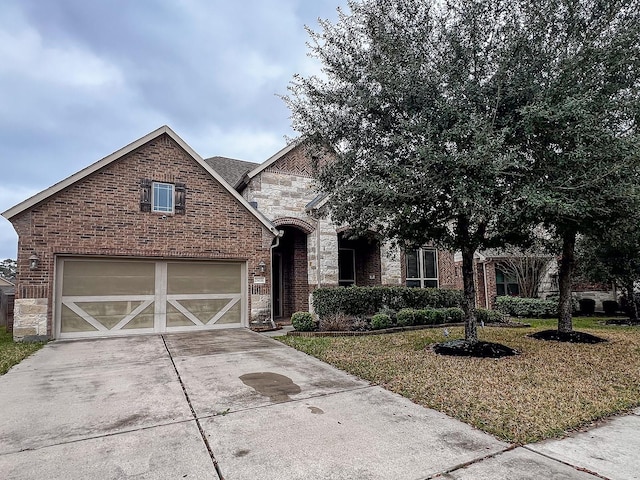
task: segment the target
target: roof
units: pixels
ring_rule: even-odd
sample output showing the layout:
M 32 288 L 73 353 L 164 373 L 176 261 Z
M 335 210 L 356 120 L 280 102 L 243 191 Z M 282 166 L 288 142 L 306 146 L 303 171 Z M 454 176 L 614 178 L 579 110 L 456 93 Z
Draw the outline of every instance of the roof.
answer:
M 321 207 L 328 201 L 329 195 L 326 193 L 320 193 L 304 207 L 306 211 L 310 211 Z
M 74 174 L 7 210 L 1 214 L 8 220 L 23 212 L 48 199 L 63 190 L 116 161 L 140 147 L 164 134 L 168 135 L 174 141 L 217 181 L 241 204 L 267 228 L 275 235 L 278 235 L 278 230 L 270 221 L 248 203 L 236 190 L 181 138 L 169 127 L 165 125 L 159 128 Z
M 210 166 L 231 185 L 234 186 L 243 178 L 245 174 L 258 167 L 261 164 L 219 156 L 215 156 L 204 160 Z
M 235 185 L 238 189 L 245 185 L 253 178 L 272 165 L 277 161 L 290 152 L 295 148 L 302 143 L 302 138 L 298 138 L 290 143 L 282 149 L 276 153 L 264 162 L 258 165 L 252 170 L 242 177 L 242 181 Z

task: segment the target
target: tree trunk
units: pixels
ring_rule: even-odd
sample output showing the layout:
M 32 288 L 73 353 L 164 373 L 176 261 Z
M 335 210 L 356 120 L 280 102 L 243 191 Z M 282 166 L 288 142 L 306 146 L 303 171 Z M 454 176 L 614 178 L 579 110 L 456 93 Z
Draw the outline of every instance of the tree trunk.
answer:
M 465 316 L 465 340 L 470 343 L 476 343 L 478 339 L 477 325 L 475 309 L 475 288 L 473 263 L 475 250 L 469 247 L 462 248 L 462 271 L 464 291 L 462 306 Z
M 632 323 L 638 323 L 638 311 L 637 306 L 635 301 L 634 288 L 634 283 L 630 282 L 626 287 L 627 293 L 627 299 L 629 316 Z
M 573 303 L 571 287 L 573 270 L 575 266 L 575 254 L 576 232 L 571 230 L 564 233 L 562 237 L 563 244 L 562 247 L 562 256 L 559 267 L 559 288 L 560 292 L 558 312 L 558 331 L 567 333 L 573 331 L 572 320 Z

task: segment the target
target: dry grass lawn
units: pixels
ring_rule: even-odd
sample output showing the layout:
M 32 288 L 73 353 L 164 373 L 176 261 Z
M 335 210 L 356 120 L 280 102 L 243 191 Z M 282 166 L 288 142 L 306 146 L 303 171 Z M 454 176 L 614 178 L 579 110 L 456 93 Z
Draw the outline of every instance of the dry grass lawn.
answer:
M 11 335 L 3 331 L 0 334 L 0 375 L 4 374 L 13 366 L 20 362 L 25 358 L 41 348 L 45 344 L 41 343 L 14 343 Z
M 576 319 L 574 328 L 605 338 L 609 342 L 598 344 L 571 344 L 536 340 L 526 337 L 529 333 L 555 327 L 554 321 L 532 321 L 532 328 L 502 328 L 488 327 L 480 330 L 480 339 L 504 344 L 519 350 L 521 355 L 499 359 L 485 359 L 438 356 L 429 348 L 431 344 L 444 341 L 442 328 L 392 334 L 357 337 L 280 337 L 281 341 L 346 371 L 404 396 L 421 405 L 441 411 L 507 441 L 522 444 L 559 436 L 567 431 L 587 425 L 595 420 L 640 406 L 640 327 L 605 326 L 595 319 Z M 449 339 L 463 336 L 463 328 L 452 328 Z

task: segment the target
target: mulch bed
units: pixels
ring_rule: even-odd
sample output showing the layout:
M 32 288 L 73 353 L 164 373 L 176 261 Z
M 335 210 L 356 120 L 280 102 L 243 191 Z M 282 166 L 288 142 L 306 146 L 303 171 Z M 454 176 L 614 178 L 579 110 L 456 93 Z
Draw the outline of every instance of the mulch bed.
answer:
M 608 341 L 607 340 L 587 333 L 575 331 L 569 332 L 561 332 L 557 330 L 545 330 L 528 335 L 531 338 L 542 340 L 547 340 L 565 342 L 594 344 L 604 342 Z
M 633 322 L 631 319 L 627 318 L 613 318 L 611 319 L 607 319 L 605 322 L 606 325 L 611 325 L 632 326 L 636 326 L 640 325 L 640 323 L 638 322 Z
M 442 355 L 478 357 L 483 358 L 501 358 L 507 356 L 519 355 L 518 351 L 502 344 L 482 341 L 471 343 L 464 340 L 453 340 L 447 342 L 436 344 L 432 347 L 435 352 Z

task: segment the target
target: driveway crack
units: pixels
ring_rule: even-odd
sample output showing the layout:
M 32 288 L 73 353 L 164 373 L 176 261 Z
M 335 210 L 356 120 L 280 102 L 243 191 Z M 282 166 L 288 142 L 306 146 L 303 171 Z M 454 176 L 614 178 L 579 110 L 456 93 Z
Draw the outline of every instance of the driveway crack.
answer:
M 203 428 L 193 406 L 183 381 L 177 368 L 170 350 L 168 346 L 164 335 L 161 335 L 164 345 L 172 364 L 177 377 L 179 381 L 192 415 L 195 421 L 203 441 L 208 452 L 219 480 L 225 480 L 220 468 L 219 464 L 212 450 Z

